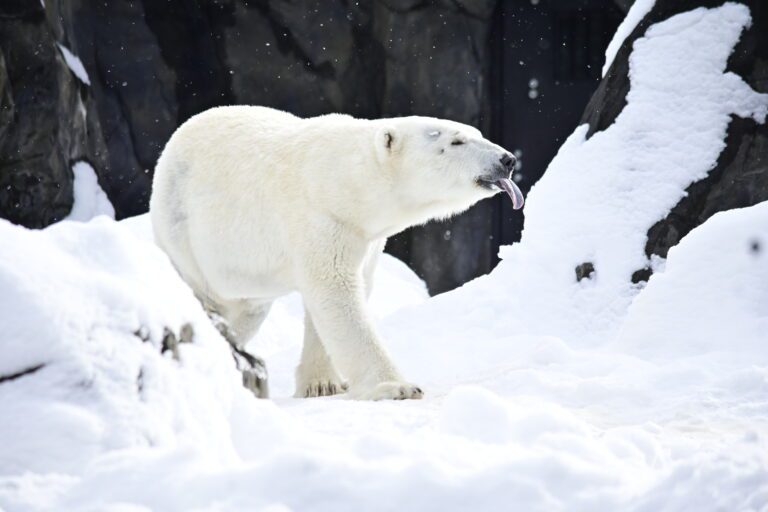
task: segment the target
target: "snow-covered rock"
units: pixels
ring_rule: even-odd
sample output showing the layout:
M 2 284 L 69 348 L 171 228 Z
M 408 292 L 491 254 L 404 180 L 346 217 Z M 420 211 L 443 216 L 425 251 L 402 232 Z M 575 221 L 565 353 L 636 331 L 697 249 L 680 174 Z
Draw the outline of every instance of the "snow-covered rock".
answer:
M 75 55 L 65 46 L 58 42 L 57 45 L 61 51 L 67 65 L 77 78 L 86 85 L 91 85 L 90 78 L 81 60 Z
M 727 136 L 722 141 L 718 136 L 717 159 L 684 190 L 684 194 L 671 209 L 663 211 L 648 230 L 644 251 L 651 259 L 658 257 L 665 258 L 670 247 L 675 245 L 694 228 L 700 225 L 717 212 L 750 206 L 768 200 L 768 175 L 765 171 L 764 149 L 768 144 L 768 127 L 758 110 L 757 117 L 735 113 L 727 122 Z M 681 26 L 672 27 L 672 35 L 655 32 L 670 19 L 692 20 L 685 16 L 679 18 L 675 15 L 703 11 L 703 5 L 716 5 L 698 0 L 637 0 L 633 5 L 610 45 L 607 57 L 614 51 L 618 51 L 603 80 L 593 95 L 582 117 L 582 123 L 588 124 L 587 139 L 602 131 L 610 130 L 625 113 L 625 107 L 637 88 L 634 64 L 642 50 L 647 50 L 649 35 L 657 49 L 663 47 L 669 35 L 679 36 Z M 724 79 L 746 84 L 757 92 L 768 93 L 768 88 L 761 78 L 768 73 L 768 61 L 760 56 L 763 48 L 768 47 L 768 15 L 761 0 L 739 0 L 739 2 L 716 2 L 728 10 L 751 10 L 750 22 L 740 31 L 737 45 L 730 48 L 726 45 L 721 49 L 728 52 Z M 671 66 L 659 67 L 657 75 L 658 93 L 667 96 L 672 103 L 657 102 L 656 106 L 665 119 L 672 119 L 674 112 L 685 104 L 676 100 L 690 90 L 696 96 L 710 85 L 709 79 L 693 80 L 692 64 L 713 51 L 704 39 L 689 45 L 684 57 Z M 728 109 L 738 103 L 742 93 L 734 86 L 733 90 L 720 98 L 721 106 Z M 646 281 L 653 270 L 652 266 L 636 269 L 632 276 L 634 282 Z M 710 133 L 716 125 L 701 123 L 694 129 L 687 128 L 679 134 Z M 712 96 L 708 103 L 699 103 L 703 114 L 717 102 Z M 734 18 L 726 13 L 721 20 L 723 28 L 732 23 Z M 768 97 L 764 95 L 754 97 L 766 108 Z M 677 139 L 679 147 L 689 148 L 686 139 Z M 699 153 L 691 151 L 691 159 L 698 159 Z M 638 133 L 640 138 L 648 137 L 644 130 Z M 696 26 L 690 26 L 686 32 L 697 31 Z M 669 131 L 657 130 L 660 135 Z
M 602 68 L 602 76 L 604 77 L 612 64 L 620 47 L 631 33 L 637 26 L 643 18 L 654 6 L 656 0 L 635 0 L 632 4 L 627 14 L 615 33 L 606 50 L 604 64 Z
M 641 285 L 631 283 L 634 272 L 657 265 L 644 254 L 648 230 L 683 198 L 689 185 L 707 176 L 724 146 L 727 128 L 732 116 L 749 117 L 763 124 L 768 112 L 768 94 L 755 93 L 736 74 L 724 71 L 731 51 L 751 19 L 749 10 L 741 4 L 728 3 L 716 9 L 698 8 L 672 17 L 650 27 L 644 37 L 635 41 L 630 63 L 631 89 L 627 96 L 627 105 L 611 126 L 586 140 L 587 125 L 579 126 L 563 145 L 540 181 L 533 187 L 527 199 L 525 228 L 520 243 L 501 249 L 502 261 L 491 276 L 478 279 L 457 292 L 475 303 L 473 309 L 458 305 L 449 315 L 504 325 L 508 332 L 554 335 L 576 341 L 599 342 L 615 334 Z M 576 269 L 587 262 L 595 268 L 591 278 L 578 281 Z M 506 304 L 504 315 L 495 312 L 495 304 Z M 432 306 L 442 308 L 439 297 Z
M 231 433 L 233 411 L 239 402 L 249 401 L 226 342 L 221 338 L 186 285 L 178 278 L 166 256 L 157 247 L 138 239 L 116 222 L 103 217 L 89 223 L 61 222 L 43 231 L 31 231 L 0 220 L 0 323 L 3 327 L 0 345 L 0 408 L 3 418 L 0 427 L 0 475 L 57 472 L 76 475 L 100 455 L 117 450 L 172 447 L 187 444 L 204 446 L 223 461 L 233 456 Z M 174 347 L 165 347 L 168 332 L 183 340 L 174 359 Z

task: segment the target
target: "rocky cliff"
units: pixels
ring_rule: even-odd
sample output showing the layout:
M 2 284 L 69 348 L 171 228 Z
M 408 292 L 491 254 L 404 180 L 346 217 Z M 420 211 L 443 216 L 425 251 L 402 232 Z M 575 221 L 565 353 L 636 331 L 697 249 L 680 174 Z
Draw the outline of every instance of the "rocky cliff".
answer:
M 128 2 L 83 0 L 9 0 L 0 4 L 0 102 L 0 216 L 30 227 L 41 227 L 64 217 L 72 206 L 72 162 L 82 158 L 91 162 L 119 218 L 146 212 L 154 164 L 166 140 L 178 125 L 192 115 L 212 106 L 235 103 L 268 105 L 305 116 L 341 111 L 359 117 L 381 117 L 412 114 L 445 117 L 487 129 L 489 103 L 486 82 L 488 36 L 495 0 L 421 2 L 416 0 L 295 2 L 234 0 L 210 1 L 177 0 Z M 407 259 L 413 241 L 443 240 L 446 228 L 454 233 L 453 245 L 477 246 L 477 221 L 466 215 L 446 225 L 421 227 L 393 242 L 392 249 Z M 437 288 L 452 288 L 483 271 L 463 261 L 441 264 L 416 258 L 411 263 L 433 284 L 448 274 L 451 280 Z M 62 47 L 79 58 L 88 75 L 86 84 L 67 67 Z

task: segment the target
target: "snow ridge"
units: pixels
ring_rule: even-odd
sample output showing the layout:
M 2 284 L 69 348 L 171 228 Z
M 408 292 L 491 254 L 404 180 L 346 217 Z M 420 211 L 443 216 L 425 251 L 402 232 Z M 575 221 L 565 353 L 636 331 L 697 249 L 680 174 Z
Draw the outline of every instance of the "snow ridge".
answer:
M 602 69 L 602 76 L 604 77 L 613 62 L 618 51 L 626 39 L 634 30 L 639 23 L 651 10 L 655 4 L 655 0 L 635 0 L 624 19 L 617 29 L 606 50 L 605 58 L 605 62 Z

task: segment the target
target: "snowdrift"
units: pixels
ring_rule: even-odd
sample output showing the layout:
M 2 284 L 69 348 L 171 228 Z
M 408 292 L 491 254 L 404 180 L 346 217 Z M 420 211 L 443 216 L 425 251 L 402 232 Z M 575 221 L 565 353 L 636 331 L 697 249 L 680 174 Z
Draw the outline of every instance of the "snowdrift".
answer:
M 725 72 L 727 57 L 751 17 L 745 6 L 729 3 L 715 9 L 696 9 L 652 26 L 633 46 L 629 103 L 614 125 L 586 140 L 584 126 L 574 132 L 528 198 L 526 228 L 521 243 L 506 249 L 496 271 L 455 291 L 427 300 L 423 285 L 401 263 L 386 258 L 378 273 L 373 300 L 389 349 L 406 377 L 427 390 L 425 401 L 367 403 L 337 397 L 293 400 L 292 373 L 299 356 L 302 330 L 300 300 L 293 295 L 278 302 L 250 349 L 266 358 L 273 400 L 257 401 L 243 389 L 228 348 L 148 235 L 146 217 L 118 223 L 102 217 L 88 223 L 65 222 L 36 233 L 0 221 L 0 495 L 3 510 L 271 510 L 357 511 L 362 510 L 620 510 L 643 511 L 768 510 L 768 203 L 719 214 L 692 232 L 662 261 L 648 261 L 643 251 L 645 231 L 681 198 L 687 185 L 705 176 L 718 156 L 730 115 L 747 116 L 764 123 L 768 98 L 752 91 L 736 76 Z M 630 283 L 632 273 L 649 265 L 656 271 L 646 285 Z M 595 271 L 578 281 L 574 268 L 588 261 Z M 179 341 L 176 357 L 166 341 L 169 332 Z
M 235 454 L 229 439 L 233 412 L 238 401 L 247 400 L 231 354 L 187 286 L 178 278 L 166 256 L 151 244 L 136 239 L 126 228 L 103 216 L 89 223 L 63 222 L 42 231 L 27 230 L 0 221 L 0 281 L 3 334 L 0 346 L 0 374 L 5 380 L 0 391 L 3 417 L 0 428 L 0 475 L 33 472 L 77 472 L 98 454 L 127 448 L 173 446 L 183 442 L 204 445 L 225 459 Z M 171 339 L 181 342 L 179 348 L 168 346 Z

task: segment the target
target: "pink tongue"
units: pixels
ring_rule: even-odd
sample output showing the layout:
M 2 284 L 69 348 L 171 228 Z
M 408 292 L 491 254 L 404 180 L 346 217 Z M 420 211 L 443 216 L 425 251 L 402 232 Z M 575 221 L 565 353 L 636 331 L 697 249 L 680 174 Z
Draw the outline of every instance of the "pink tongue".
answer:
M 513 209 L 517 210 L 523 207 L 524 203 L 524 199 L 522 194 L 520 190 L 514 182 L 509 179 L 505 178 L 497 181 L 496 184 L 500 187 L 509 195 L 512 200 L 513 204 Z

